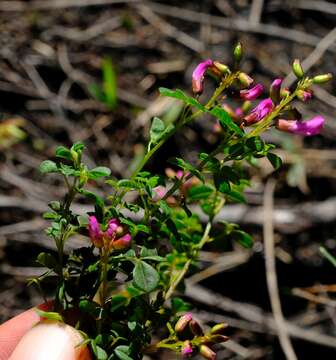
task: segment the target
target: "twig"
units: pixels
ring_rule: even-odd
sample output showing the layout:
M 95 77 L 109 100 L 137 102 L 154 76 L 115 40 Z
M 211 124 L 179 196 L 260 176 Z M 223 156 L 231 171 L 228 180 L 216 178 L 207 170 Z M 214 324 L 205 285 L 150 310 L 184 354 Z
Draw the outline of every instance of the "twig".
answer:
M 146 5 L 150 6 L 153 11 L 171 17 L 177 18 L 182 20 L 204 24 L 210 23 L 213 26 L 229 30 L 233 30 L 245 32 L 249 32 L 263 34 L 263 35 L 276 37 L 311 46 L 315 46 L 321 41 L 320 37 L 297 30 L 293 29 L 284 28 L 276 25 L 260 23 L 252 27 L 248 20 L 239 18 L 235 19 L 218 16 L 215 16 L 186 9 L 182 9 L 177 7 L 150 2 Z M 330 47 L 329 50 L 335 53 L 336 51 L 336 47 Z
M 196 52 L 200 52 L 204 50 L 204 46 L 202 42 L 196 39 L 176 28 L 166 21 L 154 13 L 149 7 L 141 5 L 142 6 L 135 6 L 138 10 L 140 15 L 146 20 L 154 27 L 159 30 L 164 34 L 174 39 L 190 49 Z
M 291 343 L 285 321 L 282 311 L 277 280 L 275 257 L 274 240 L 273 215 L 274 202 L 273 197 L 276 184 L 275 180 L 271 179 L 266 183 L 264 197 L 264 233 L 263 231 L 264 238 L 265 254 L 266 272 L 266 276 L 268 288 L 272 310 L 276 324 L 280 343 L 285 355 L 288 360 L 296 360 L 297 358 Z
M 250 24 L 255 26 L 256 25 L 260 23 L 261 18 L 263 9 L 264 1 L 265 0 L 253 0 L 250 12 L 249 19 Z
M 142 0 L 47 0 L 49 1 L 41 0 L 36 0 L 28 3 L 21 1 L 0 1 L 0 11 L 4 11 L 11 12 L 16 11 L 39 10 L 62 9 L 76 7 L 101 6 L 116 4 L 122 4 L 139 2 Z

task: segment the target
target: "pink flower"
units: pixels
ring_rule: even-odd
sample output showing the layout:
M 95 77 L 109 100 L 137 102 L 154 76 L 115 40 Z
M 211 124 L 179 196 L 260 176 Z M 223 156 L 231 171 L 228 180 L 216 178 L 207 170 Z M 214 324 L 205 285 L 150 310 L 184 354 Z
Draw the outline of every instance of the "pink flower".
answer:
M 119 220 L 115 218 L 109 220 L 106 231 L 102 231 L 100 225 L 97 220 L 95 216 L 90 216 L 88 229 L 90 238 L 92 242 L 96 247 L 100 248 L 104 247 L 108 250 L 121 250 L 125 249 L 129 247 L 131 243 L 131 235 L 125 231 L 124 227 L 121 225 Z
M 245 100 L 254 100 L 262 94 L 264 88 L 262 84 L 258 84 L 253 87 L 254 88 L 242 90 L 240 92 L 240 97 Z
M 181 316 L 175 325 L 175 331 L 180 333 L 183 332 L 183 331 L 192 319 L 193 318 L 192 313 L 188 312 Z
M 95 216 L 90 216 L 89 219 L 89 226 L 88 224 L 89 235 L 92 242 L 96 247 L 101 247 L 103 243 L 102 244 L 103 237 L 103 233 L 100 229 L 99 223 L 98 222 Z
M 192 356 L 193 350 L 191 342 L 189 340 L 185 340 L 182 346 L 181 353 L 184 358 L 188 358 Z
M 207 59 L 199 64 L 198 65 L 193 72 L 192 77 L 192 86 L 193 92 L 197 94 L 201 94 L 203 91 L 203 86 L 204 76 L 206 72 L 209 67 L 213 66 L 213 62 L 211 59 Z
M 126 233 L 126 234 L 118 238 L 113 240 L 110 244 L 110 247 L 115 250 L 122 250 L 127 248 L 130 246 L 132 238 L 131 237 L 130 233 Z
M 310 120 L 303 122 L 296 120 L 291 120 L 279 119 L 276 124 L 276 128 L 282 131 L 296 134 L 306 136 L 310 136 L 319 134 L 324 125 L 325 119 L 321 116 L 316 116 Z
M 249 114 L 244 118 L 248 126 L 249 125 L 250 125 L 258 122 L 265 118 L 268 114 L 272 112 L 274 106 L 272 101 L 270 98 L 266 98 L 268 99 L 263 100 L 252 110 L 250 114 Z
M 161 200 L 165 195 L 167 191 L 167 190 L 164 186 L 160 185 L 154 188 L 153 189 L 153 200 L 156 201 Z

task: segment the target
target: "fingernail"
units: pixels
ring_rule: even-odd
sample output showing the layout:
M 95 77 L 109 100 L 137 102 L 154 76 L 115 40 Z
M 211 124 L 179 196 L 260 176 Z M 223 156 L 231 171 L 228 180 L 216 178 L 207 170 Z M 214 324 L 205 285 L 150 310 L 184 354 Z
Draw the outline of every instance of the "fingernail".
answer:
M 91 360 L 92 358 L 89 351 L 86 346 L 78 346 L 83 340 L 81 334 L 71 326 L 59 322 L 51 321 L 43 321 L 35 326 L 25 334 L 9 359 L 10 360 Z

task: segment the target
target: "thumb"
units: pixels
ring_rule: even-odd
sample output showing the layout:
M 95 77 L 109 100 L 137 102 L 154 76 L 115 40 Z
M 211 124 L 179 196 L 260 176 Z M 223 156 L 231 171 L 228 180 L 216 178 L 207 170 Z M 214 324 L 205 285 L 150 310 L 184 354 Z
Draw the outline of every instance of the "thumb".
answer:
M 88 349 L 86 346 L 78 346 L 83 340 L 83 338 L 79 332 L 69 325 L 54 321 L 42 321 L 35 326 L 24 335 L 17 346 L 9 359 L 10 360 L 91 360 L 92 358 Z

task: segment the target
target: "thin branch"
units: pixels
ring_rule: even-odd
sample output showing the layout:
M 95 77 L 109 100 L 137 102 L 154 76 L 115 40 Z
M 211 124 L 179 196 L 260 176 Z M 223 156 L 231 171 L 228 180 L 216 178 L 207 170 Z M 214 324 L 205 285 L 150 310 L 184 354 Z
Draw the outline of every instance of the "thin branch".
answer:
M 271 179 L 266 183 L 264 197 L 264 240 L 265 252 L 266 276 L 271 305 L 278 333 L 279 341 L 287 359 L 292 360 L 297 360 L 297 358 L 291 343 L 285 321 L 282 311 L 277 280 L 275 255 L 274 238 L 273 217 L 274 197 L 273 197 L 276 184 L 275 180 Z
M 264 1 L 265 0 L 253 0 L 253 2 L 251 8 L 249 17 L 249 21 L 251 25 L 256 25 L 260 23 L 261 18 L 263 9 Z

